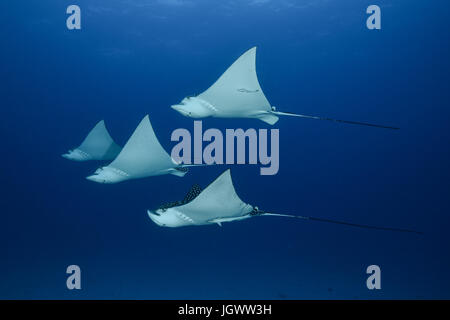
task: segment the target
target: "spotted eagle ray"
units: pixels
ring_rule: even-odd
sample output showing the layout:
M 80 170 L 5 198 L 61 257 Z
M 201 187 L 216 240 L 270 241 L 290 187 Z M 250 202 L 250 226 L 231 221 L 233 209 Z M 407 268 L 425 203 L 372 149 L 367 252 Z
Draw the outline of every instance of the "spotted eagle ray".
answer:
M 155 134 L 147 114 L 140 123 L 119 154 L 109 165 L 97 169 L 93 175 L 87 177 L 87 179 L 95 182 L 108 184 L 117 183 L 122 181 L 160 175 L 171 174 L 182 177 L 188 172 L 187 167 L 196 165 L 185 165 L 176 163 L 160 144 Z
M 100 120 L 96 125 L 89 133 L 80 146 L 72 150 L 70 150 L 65 154 L 61 156 L 67 159 L 77 161 L 100 160 L 112 160 L 118 155 L 122 148 L 114 142 L 106 128 L 104 120 Z
M 394 127 L 354 121 L 341 120 L 325 117 L 314 116 L 277 111 L 269 102 L 265 96 L 260 86 L 256 72 L 256 46 L 246 52 L 235 61 L 221 76 L 212 86 L 202 93 L 196 96 L 190 96 L 183 99 L 180 104 L 172 105 L 172 108 L 187 117 L 196 118 L 214 117 L 221 118 L 254 118 L 259 119 L 271 125 L 275 124 L 279 120 L 279 116 L 289 116 L 313 119 L 368 126 L 391 129 L 399 129 Z
M 217 178 L 206 188 L 202 191 L 199 186 L 195 185 L 183 200 L 164 205 L 153 211 L 147 210 L 148 215 L 157 225 L 167 227 L 197 226 L 215 224 L 222 226 L 222 223 L 242 220 L 254 217 L 266 216 L 285 217 L 314 221 L 331 223 L 356 227 L 373 229 L 416 233 L 421 234 L 421 232 L 406 229 L 372 226 L 341 221 L 313 217 L 274 213 L 264 211 L 255 206 L 243 202 L 236 193 L 231 177 L 229 168 Z

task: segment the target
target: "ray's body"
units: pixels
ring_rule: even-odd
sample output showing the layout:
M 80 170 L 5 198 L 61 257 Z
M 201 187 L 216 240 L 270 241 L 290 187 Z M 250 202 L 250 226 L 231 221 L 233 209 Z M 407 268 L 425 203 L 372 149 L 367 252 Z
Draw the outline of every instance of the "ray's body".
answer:
M 259 83 L 256 71 L 256 47 L 253 47 L 238 58 L 220 77 L 212 86 L 202 93 L 196 96 L 187 97 L 182 100 L 180 104 L 172 105 L 172 108 L 187 117 L 196 118 L 216 117 L 219 118 L 253 118 L 261 120 L 271 125 L 275 124 L 279 120 L 279 116 L 287 116 L 329 121 L 368 126 L 391 129 L 399 129 L 394 127 L 380 125 L 354 121 L 340 120 L 331 118 L 298 114 L 287 112 L 276 111 L 276 108 L 271 105 L 264 94 Z
M 93 175 L 87 177 L 87 179 L 95 182 L 110 184 L 132 179 L 137 179 L 152 176 L 171 174 L 182 177 L 186 174 L 187 170 L 184 166 L 177 164 L 164 149 L 159 142 L 155 134 L 147 114 L 140 123 L 120 153 L 109 165 L 97 169 Z
M 69 151 L 61 156 L 65 158 L 74 161 L 103 160 L 112 160 L 121 152 L 121 147 L 114 142 L 105 126 L 104 120 L 100 120 L 96 125 L 89 133 L 79 147 Z
M 204 191 L 195 186 L 188 194 L 183 201 L 164 206 L 154 211 L 148 210 L 147 213 L 151 220 L 160 226 L 169 227 L 197 226 L 215 224 L 222 226 L 222 223 L 237 221 L 259 216 L 283 217 L 322 222 L 361 228 L 422 234 L 413 230 L 397 228 L 372 226 L 363 224 L 359 224 L 335 220 L 311 217 L 285 214 L 272 213 L 263 211 L 256 207 L 242 201 L 237 194 L 234 188 L 231 177 L 230 170 L 228 169 L 209 185 Z

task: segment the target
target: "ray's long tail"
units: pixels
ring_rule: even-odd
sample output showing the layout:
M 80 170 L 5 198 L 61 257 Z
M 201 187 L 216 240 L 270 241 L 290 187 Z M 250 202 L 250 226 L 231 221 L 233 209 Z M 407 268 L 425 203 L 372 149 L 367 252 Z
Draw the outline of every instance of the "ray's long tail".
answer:
M 331 223 L 335 224 L 344 225 L 355 227 L 370 229 L 382 230 L 398 232 L 405 232 L 410 233 L 423 234 L 423 232 L 407 229 L 398 228 L 384 227 L 366 225 L 347 222 L 335 220 L 319 218 L 303 216 L 289 215 L 285 214 L 269 213 L 264 212 L 259 215 L 266 216 L 277 216 L 295 218 L 305 220 L 309 220 L 314 221 Z
M 321 120 L 325 120 L 340 123 L 344 123 L 356 125 L 360 125 L 374 127 L 396 130 L 400 129 L 397 127 L 387 126 L 362 122 L 343 120 L 336 119 L 325 117 L 314 116 L 298 114 L 288 112 L 272 111 L 273 114 L 277 115 L 298 117 L 310 119 Z

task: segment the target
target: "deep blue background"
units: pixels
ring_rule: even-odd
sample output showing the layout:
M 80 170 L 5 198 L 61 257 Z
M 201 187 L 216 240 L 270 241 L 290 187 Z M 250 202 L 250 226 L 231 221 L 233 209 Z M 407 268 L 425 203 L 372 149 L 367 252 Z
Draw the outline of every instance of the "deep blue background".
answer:
M 0 108 L 1 155 L 0 298 L 252 298 L 285 299 L 308 298 L 450 298 L 449 215 L 450 204 L 449 55 L 449 1 L 400 0 L 352 1 L 307 0 L 303 1 L 247 0 L 238 1 L 126 0 L 27 1 L 9 0 L 0 2 L 1 67 Z M 185 118 L 168 107 L 187 95 L 199 93 L 208 87 L 241 53 L 257 44 L 257 68 L 260 82 L 270 102 L 280 110 L 398 126 L 402 129 L 395 131 L 284 117 L 274 126 L 280 129 L 280 172 L 274 176 L 259 176 L 259 166 L 234 166 L 231 173 L 241 199 L 266 210 L 422 230 L 426 235 L 420 236 L 274 218 L 257 218 L 226 225 L 172 229 L 158 227 L 146 216 L 146 209 L 183 197 L 192 183 L 209 184 L 225 167 L 193 168 L 185 178 L 162 176 L 110 185 L 95 184 L 84 179 L 99 163 L 72 163 L 59 155 L 78 144 L 97 121 L 104 118 L 114 139 L 123 145 L 144 115 L 149 113 L 155 130 L 166 150 L 171 149 L 170 134 L 176 127 L 192 128 L 192 119 Z M 205 119 L 204 128 L 268 128 L 265 123 L 255 120 Z M 370 31 L 365 27 L 366 7 L 377 3 L 382 9 L 382 31 Z M 82 268 L 82 291 L 67 291 L 65 268 L 72 263 Z M 65 9 L 72 3 L 82 8 L 82 31 L 67 31 Z M 370 291 L 365 287 L 367 265 L 378 264 L 382 271 L 382 290 Z

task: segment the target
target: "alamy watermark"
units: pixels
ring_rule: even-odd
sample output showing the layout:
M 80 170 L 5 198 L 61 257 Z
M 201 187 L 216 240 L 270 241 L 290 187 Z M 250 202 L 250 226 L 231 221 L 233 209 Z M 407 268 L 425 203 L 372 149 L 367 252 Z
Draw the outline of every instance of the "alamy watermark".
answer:
M 72 290 L 74 289 L 79 290 L 81 289 L 81 270 L 79 266 L 77 265 L 71 265 L 67 267 L 66 272 L 66 273 L 70 275 L 67 279 L 66 282 L 67 289 Z
M 81 10 L 79 6 L 77 5 L 71 5 L 67 7 L 66 12 L 66 13 L 71 15 L 67 18 L 66 23 L 67 29 L 72 30 L 80 30 L 81 28 Z
M 81 30 L 81 8 L 77 5 L 69 5 L 66 10 L 66 14 L 70 15 L 66 21 L 66 25 L 69 30 Z M 377 5 L 369 5 L 366 10 L 366 13 L 370 15 L 366 21 L 366 25 L 369 30 L 381 29 L 381 8 Z
M 278 173 L 279 167 L 279 129 L 257 129 L 250 128 L 244 131 L 243 129 L 225 129 L 225 137 L 221 130 L 215 128 L 211 128 L 203 132 L 202 121 L 194 121 L 193 138 L 189 130 L 183 128 L 179 128 L 173 131 L 171 137 L 171 141 L 179 142 L 172 148 L 171 156 L 177 163 L 190 164 L 254 164 L 260 164 L 264 166 L 260 168 L 260 175 L 274 175 Z M 204 147 L 204 142 L 208 142 Z M 269 153 L 269 145 L 270 147 L 270 156 Z
M 366 281 L 366 285 L 369 290 L 373 290 L 375 289 L 380 290 L 381 288 L 381 270 L 379 266 L 377 265 L 371 265 L 367 267 L 366 272 L 366 273 L 370 275 L 367 279 Z
M 369 30 L 375 30 L 373 29 L 380 30 L 381 28 L 381 10 L 379 6 L 375 5 L 371 5 L 366 9 L 366 13 L 371 15 L 367 18 L 366 25 Z

